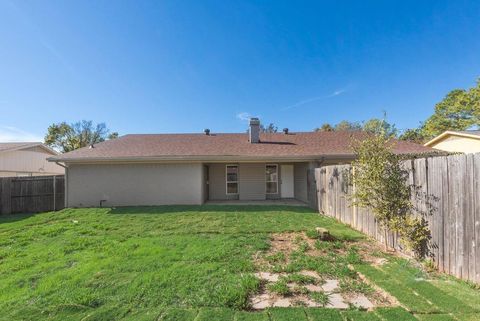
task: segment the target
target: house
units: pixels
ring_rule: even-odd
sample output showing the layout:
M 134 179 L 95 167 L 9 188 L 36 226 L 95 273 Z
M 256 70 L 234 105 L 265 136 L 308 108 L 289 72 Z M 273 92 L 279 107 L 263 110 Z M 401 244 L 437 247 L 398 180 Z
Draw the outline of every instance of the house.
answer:
M 0 143 L 0 177 L 19 176 L 57 175 L 64 175 L 64 168 L 54 163 L 48 162 L 46 158 L 58 155 L 56 151 L 39 142 L 23 142 L 19 143 Z
M 444 151 L 451 152 L 474 153 L 480 152 L 480 130 L 469 130 L 465 131 L 446 131 L 428 142 L 424 146 L 433 148 Z
M 260 121 L 254 117 L 250 122 L 249 133 L 235 133 L 215 134 L 206 129 L 204 134 L 142 134 L 128 135 L 50 158 L 51 161 L 60 162 L 66 166 L 66 206 L 73 207 L 184 204 L 202 204 L 207 201 L 234 200 L 247 200 L 294 199 L 304 202 L 311 202 L 316 198 L 313 177 L 309 177 L 309 170 L 321 165 L 350 162 L 354 156 L 351 149 L 352 132 L 314 132 L 292 133 L 285 129 L 283 133 L 260 133 Z M 395 145 L 396 152 L 405 153 L 417 153 L 432 152 L 431 148 L 409 142 L 399 141 Z M 364 136 L 363 132 L 354 135 Z

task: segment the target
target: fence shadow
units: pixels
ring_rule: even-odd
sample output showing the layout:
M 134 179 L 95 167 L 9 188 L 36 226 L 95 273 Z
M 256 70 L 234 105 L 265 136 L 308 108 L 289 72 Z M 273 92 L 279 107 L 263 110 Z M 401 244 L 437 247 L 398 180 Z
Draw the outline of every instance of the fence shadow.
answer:
M 27 219 L 34 216 L 38 214 L 39 213 L 23 213 L 21 214 L 8 214 L 0 215 L 0 224 L 11 223 Z

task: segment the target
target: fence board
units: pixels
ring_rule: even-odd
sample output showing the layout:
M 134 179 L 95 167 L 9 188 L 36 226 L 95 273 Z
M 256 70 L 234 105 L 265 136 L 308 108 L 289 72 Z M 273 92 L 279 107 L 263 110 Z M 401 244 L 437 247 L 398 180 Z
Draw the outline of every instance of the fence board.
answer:
M 431 232 L 431 239 L 429 243 L 429 254 L 433 257 L 437 270 L 452 274 L 463 279 L 480 282 L 480 204 L 480 153 L 476 154 L 443 156 L 403 161 L 402 167 L 409 171 L 408 183 L 416 187 L 412 196 L 412 201 L 415 207 L 421 212 L 431 214 L 424 216 Z M 355 186 L 346 186 L 344 171 L 352 170 L 350 165 L 331 165 L 315 169 L 318 173 L 317 186 L 319 211 L 326 215 L 331 216 L 380 241 L 384 239 L 383 233 L 370 210 L 352 206 L 350 197 Z M 389 245 L 399 250 L 411 255 L 402 248 L 397 235 L 390 233 L 388 237 Z
M 1 188 L 0 195 L 0 214 L 23 213 L 32 213 L 58 210 L 64 208 L 64 190 L 65 184 L 63 175 L 59 176 L 44 176 L 22 177 L 12 177 L 0 178 L 0 184 Z

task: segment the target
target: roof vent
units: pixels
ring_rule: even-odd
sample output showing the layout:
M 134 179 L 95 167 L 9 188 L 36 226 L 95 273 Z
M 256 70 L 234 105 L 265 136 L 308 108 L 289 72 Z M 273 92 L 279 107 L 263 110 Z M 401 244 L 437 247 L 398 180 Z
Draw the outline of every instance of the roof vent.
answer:
M 210 129 L 207 128 L 205 129 L 204 130 L 205 135 L 209 136 L 210 134 Z
M 288 128 L 284 128 L 283 131 L 284 134 L 288 135 L 289 131 L 289 129 Z
M 89 147 L 89 149 L 91 149 L 95 148 L 94 144 L 90 144 Z

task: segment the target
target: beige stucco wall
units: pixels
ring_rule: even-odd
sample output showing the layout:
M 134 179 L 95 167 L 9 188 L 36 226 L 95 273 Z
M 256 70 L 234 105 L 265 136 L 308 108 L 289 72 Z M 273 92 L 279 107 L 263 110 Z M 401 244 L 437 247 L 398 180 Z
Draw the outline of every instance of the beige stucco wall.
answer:
M 447 136 L 446 138 L 430 146 L 430 147 L 441 150 L 451 152 L 475 153 L 480 152 L 480 139 L 471 138 L 467 137 L 451 136 Z
M 266 200 L 265 172 L 265 163 L 240 163 L 239 166 L 239 200 Z
M 67 171 L 67 197 L 66 201 L 68 207 L 98 207 L 101 199 L 105 199 L 104 206 L 164 205 L 179 204 L 203 204 L 203 164 L 102 164 L 74 165 L 70 164 Z
M 307 185 L 307 181 L 308 163 L 298 163 L 294 165 L 294 194 L 295 198 L 304 202 L 308 202 Z
M 19 150 L 0 153 L 0 176 L 35 175 L 59 175 L 64 174 L 64 168 L 46 160 L 49 157 L 53 156 L 52 154 L 47 152 L 41 148 L 33 148 L 29 150 Z

